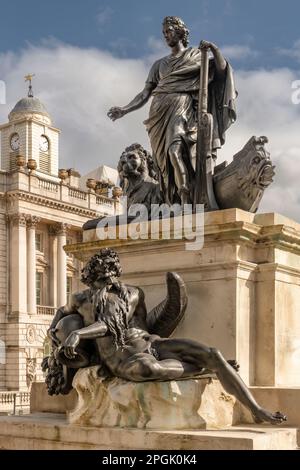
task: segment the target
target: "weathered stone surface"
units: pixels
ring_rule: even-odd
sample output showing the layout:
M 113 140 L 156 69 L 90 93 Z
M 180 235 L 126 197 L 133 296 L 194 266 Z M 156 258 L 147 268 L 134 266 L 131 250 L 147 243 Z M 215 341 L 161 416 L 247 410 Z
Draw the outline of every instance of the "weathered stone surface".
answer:
M 20 417 L 0 417 L 0 449 L 13 450 L 109 450 L 141 449 L 148 450 L 179 450 L 277 450 L 295 450 L 299 444 L 299 435 L 297 443 L 297 429 L 295 428 L 260 425 L 235 426 L 222 430 L 192 430 L 172 431 L 112 428 L 101 428 L 90 426 L 71 425 L 66 422 L 66 418 L 62 415 L 41 413 Z
M 65 413 L 69 410 L 73 409 L 77 402 L 77 395 L 75 390 L 73 390 L 67 395 L 56 395 L 52 396 L 48 395 L 46 384 L 43 382 L 37 383 L 36 381 L 32 386 L 30 394 L 30 412 L 33 413 L 38 412 Z
M 135 383 L 116 378 L 103 380 L 97 376 L 98 366 L 79 370 L 73 380 L 73 385 L 78 394 L 78 402 L 74 410 L 68 413 L 69 423 L 74 424 L 108 427 L 124 427 L 154 429 L 169 429 L 173 430 L 188 429 L 222 428 L 240 422 L 240 406 L 232 396 L 225 393 L 218 380 L 210 378 L 204 378 L 164 382 L 147 382 Z

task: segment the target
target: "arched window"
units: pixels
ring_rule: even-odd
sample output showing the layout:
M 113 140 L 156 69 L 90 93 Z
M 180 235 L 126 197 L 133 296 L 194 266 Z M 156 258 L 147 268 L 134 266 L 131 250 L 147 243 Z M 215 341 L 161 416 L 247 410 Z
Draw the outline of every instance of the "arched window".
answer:
M 2 340 L 0 340 L 0 365 L 4 365 L 6 362 L 6 355 L 5 342 Z

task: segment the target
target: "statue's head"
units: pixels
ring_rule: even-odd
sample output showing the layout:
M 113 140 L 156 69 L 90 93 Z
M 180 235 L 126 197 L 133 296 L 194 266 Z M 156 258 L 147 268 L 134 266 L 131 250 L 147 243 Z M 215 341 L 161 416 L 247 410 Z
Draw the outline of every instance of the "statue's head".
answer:
M 264 190 L 273 182 L 273 178 L 275 174 L 274 170 L 275 168 L 270 158 L 270 153 L 266 150 L 265 145 L 269 140 L 264 136 L 257 137 L 253 136 L 247 143 L 242 150 L 233 157 L 236 162 L 242 159 L 243 163 L 240 167 L 239 175 L 238 177 L 240 181 L 241 187 L 243 187 L 247 194 L 254 190 Z
M 82 270 L 81 282 L 89 286 L 90 287 L 95 286 L 98 282 L 103 283 L 103 280 L 107 284 L 111 283 L 111 281 L 121 276 L 122 270 L 119 258 L 116 252 L 112 249 L 108 248 L 104 248 L 98 253 L 91 257 L 87 263 Z
M 189 31 L 182 19 L 178 17 L 174 16 L 166 16 L 163 21 L 163 34 L 166 40 L 167 44 L 171 47 L 175 46 L 178 42 L 179 39 L 186 48 L 189 43 Z
M 119 161 L 118 166 L 118 171 L 120 176 L 121 182 L 125 179 L 129 179 L 133 177 L 141 176 L 143 178 L 149 177 L 156 179 L 156 174 L 154 168 L 154 163 L 151 154 L 147 151 L 138 143 L 134 143 L 126 148 L 122 154 Z

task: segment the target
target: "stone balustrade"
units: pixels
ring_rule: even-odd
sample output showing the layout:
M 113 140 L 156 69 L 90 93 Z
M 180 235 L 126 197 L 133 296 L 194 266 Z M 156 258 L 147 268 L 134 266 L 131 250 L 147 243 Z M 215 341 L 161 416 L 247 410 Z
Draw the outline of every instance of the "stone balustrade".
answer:
M 10 391 L 0 391 L 0 413 L 20 414 L 20 412 L 29 412 L 30 404 L 30 392 Z
M 62 203 L 67 205 L 80 206 L 81 209 L 87 211 L 93 211 L 95 215 L 99 214 L 114 215 L 116 210 L 116 201 L 112 198 L 102 195 L 100 196 L 89 190 L 82 190 L 62 181 L 57 177 L 42 174 L 37 171 L 30 172 L 24 171 L 16 170 L 9 173 L 4 171 L 0 171 L 0 192 L 7 192 L 11 197 L 15 193 L 21 193 L 35 195 L 41 197 L 50 198 L 58 203 Z
M 37 308 L 37 315 L 47 315 L 54 316 L 56 309 L 55 307 L 49 306 L 44 306 L 38 305 Z

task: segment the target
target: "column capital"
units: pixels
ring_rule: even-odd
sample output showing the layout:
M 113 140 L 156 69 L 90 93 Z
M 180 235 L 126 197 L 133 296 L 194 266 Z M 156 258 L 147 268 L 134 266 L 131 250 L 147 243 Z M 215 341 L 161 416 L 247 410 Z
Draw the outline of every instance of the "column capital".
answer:
M 67 231 L 71 228 L 71 225 L 61 222 L 62 223 L 58 223 L 51 225 L 48 226 L 48 231 L 49 235 L 53 236 L 60 235 L 66 235 Z
M 27 227 L 30 228 L 35 228 L 40 221 L 41 220 L 40 217 L 29 215 L 26 216 Z
M 57 233 L 57 226 L 55 225 L 48 225 L 48 232 L 50 236 L 55 236 Z
M 18 213 L 16 214 L 12 214 L 8 216 L 9 220 L 11 220 L 14 226 L 19 226 L 26 227 L 27 218 L 27 214 L 22 213 Z
M 75 234 L 77 243 L 82 243 L 82 241 L 83 235 L 81 231 L 79 231 L 75 232 Z

